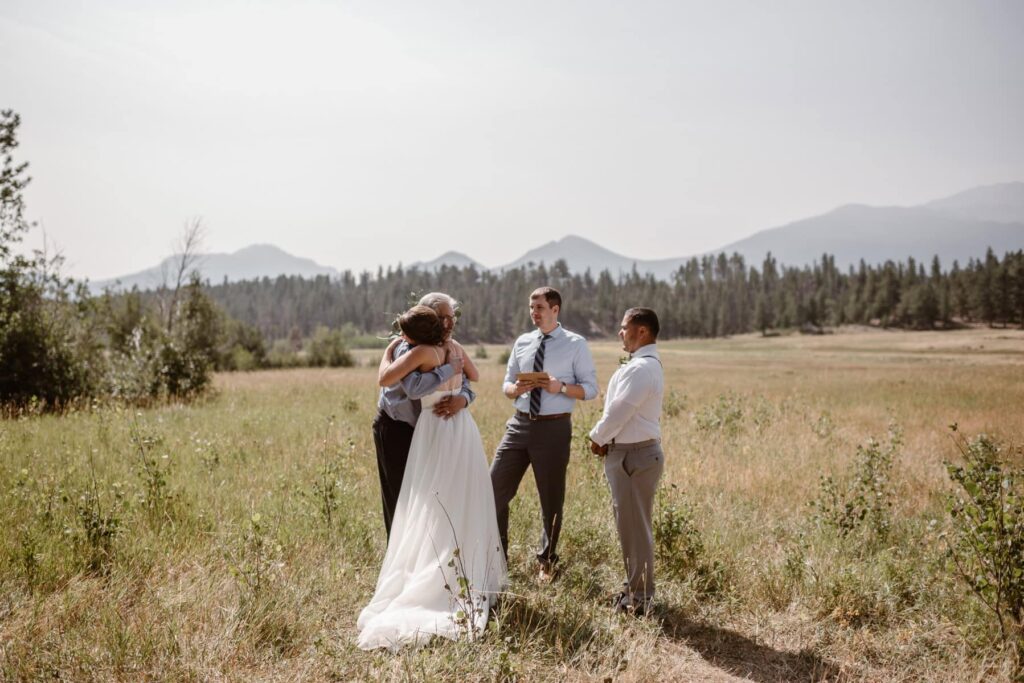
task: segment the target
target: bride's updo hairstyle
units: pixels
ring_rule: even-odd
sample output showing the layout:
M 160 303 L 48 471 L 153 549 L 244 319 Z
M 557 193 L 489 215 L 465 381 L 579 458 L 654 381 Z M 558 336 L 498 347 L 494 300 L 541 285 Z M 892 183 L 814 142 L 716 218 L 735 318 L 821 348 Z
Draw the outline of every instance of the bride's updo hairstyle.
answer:
M 399 327 L 403 334 L 417 344 L 438 346 L 444 341 L 445 333 L 444 325 L 436 312 L 430 307 L 423 305 L 416 305 L 398 317 Z

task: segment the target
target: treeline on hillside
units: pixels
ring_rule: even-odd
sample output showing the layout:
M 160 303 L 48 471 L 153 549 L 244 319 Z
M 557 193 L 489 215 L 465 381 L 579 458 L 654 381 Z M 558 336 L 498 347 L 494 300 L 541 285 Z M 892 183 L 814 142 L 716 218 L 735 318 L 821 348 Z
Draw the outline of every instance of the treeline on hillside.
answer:
M 38 252 L 27 258 L 14 249 L 31 227 L 24 217 L 23 190 L 28 183 L 27 164 L 13 161 L 19 117 L 12 111 L 0 111 L 0 412 L 61 409 L 88 400 L 114 400 L 134 404 L 193 398 L 208 390 L 212 371 L 305 365 L 340 366 L 353 364 L 349 347 L 380 343 L 394 316 L 427 291 L 446 291 L 463 302 L 458 336 L 464 341 L 507 343 L 530 326 L 526 297 L 537 286 L 552 285 L 563 293 L 561 319 L 568 327 L 592 337 L 613 336 L 623 310 L 639 304 L 658 310 L 664 337 L 711 337 L 761 330 L 860 323 L 909 328 L 949 327 L 961 321 L 1003 325 L 1024 323 L 1024 251 L 1008 253 L 1001 259 L 992 252 L 944 271 L 936 258 L 927 270 L 913 260 L 839 271 L 830 255 L 810 267 L 782 267 L 769 255 L 759 268 L 748 266 L 739 255 L 695 258 L 678 270 L 670 283 L 646 275 L 572 274 L 564 261 L 495 273 L 447 267 L 432 272 L 399 268 L 333 279 L 284 277 L 213 286 L 204 285 L 195 274 L 201 225 L 197 220 L 185 229 L 175 271 L 157 292 L 90 295 L 84 286 L 60 276 L 61 259 Z
M 27 163 L 14 161 L 20 117 L 11 110 L 0 111 L 0 415 L 64 409 L 92 401 L 115 401 L 134 405 L 166 400 L 186 400 L 204 394 L 209 387 L 213 370 L 302 365 L 352 365 L 342 331 L 319 327 L 307 338 L 293 336 L 267 351 L 261 332 L 230 318 L 211 300 L 195 272 L 202 224 L 196 219 L 185 230 L 175 268 L 161 288 L 144 296 L 137 292 L 91 297 L 86 287 L 60 275 L 61 258 L 38 250 L 28 257 L 15 249 L 31 227 L 26 220 L 23 191 L 30 181 Z
M 801 267 L 782 266 L 769 254 L 759 267 L 749 266 L 739 254 L 692 258 L 667 282 L 634 272 L 615 278 L 609 272 L 572 274 L 563 260 L 550 267 L 540 264 L 498 273 L 446 266 L 436 271 L 396 268 L 356 276 L 346 271 L 339 279 L 280 277 L 210 286 L 209 293 L 231 317 L 258 329 L 268 340 L 309 335 L 319 326 L 376 334 L 388 329 L 395 314 L 407 308 L 416 296 L 430 291 L 445 291 L 463 302 L 458 335 L 466 342 L 507 343 L 530 326 L 527 305 L 528 293 L 541 284 L 556 287 L 563 295 L 562 321 L 567 327 L 592 336 L 615 335 L 623 309 L 637 305 L 651 306 L 659 313 L 664 337 L 711 337 L 784 328 L 818 328 L 849 323 L 913 329 L 947 328 L 964 321 L 996 325 L 1021 324 L 1024 319 L 1024 251 L 1006 253 L 1001 259 L 990 250 L 984 257 L 944 269 L 936 256 L 927 268 L 913 259 L 876 265 L 861 264 L 844 272 L 835 267 L 834 257 L 825 254 L 817 264 Z

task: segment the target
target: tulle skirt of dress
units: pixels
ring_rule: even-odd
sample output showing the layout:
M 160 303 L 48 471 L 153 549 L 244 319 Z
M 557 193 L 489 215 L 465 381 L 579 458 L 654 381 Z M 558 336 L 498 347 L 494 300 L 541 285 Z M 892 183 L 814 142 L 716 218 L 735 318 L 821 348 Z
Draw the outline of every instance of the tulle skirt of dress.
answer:
M 422 646 L 434 635 L 453 639 L 482 632 L 498 593 L 507 586 L 507 571 L 498 533 L 492 486 L 480 434 L 468 409 L 447 420 L 434 416 L 430 408 L 441 397 L 453 392 L 442 392 L 423 398 L 423 409 L 415 429 L 387 549 L 374 595 L 358 617 L 358 646 L 363 649 L 386 647 L 394 651 L 405 645 Z M 468 593 L 459 595 L 468 586 Z

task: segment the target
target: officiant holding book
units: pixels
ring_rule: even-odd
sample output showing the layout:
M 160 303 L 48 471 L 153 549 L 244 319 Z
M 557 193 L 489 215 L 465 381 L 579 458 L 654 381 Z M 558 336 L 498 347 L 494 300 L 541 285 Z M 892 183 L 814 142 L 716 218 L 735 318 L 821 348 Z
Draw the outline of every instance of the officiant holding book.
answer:
M 542 516 L 542 532 L 537 556 L 540 581 L 550 581 L 554 576 L 557 544 L 560 531 L 572 432 L 571 414 L 577 400 L 591 400 L 597 396 L 598 390 L 595 367 L 586 340 L 580 335 L 564 329 L 558 321 L 562 303 L 560 292 L 550 287 L 541 287 L 531 293 L 529 302 L 531 319 L 537 330 L 519 336 L 512 348 L 503 385 L 504 394 L 513 401 L 515 413 L 507 422 L 505 434 L 496 451 L 490 472 L 494 493 L 500 538 L 507 558 L 508 543 L 509 507 L 527 470 L 532 467 L 538 491 Z

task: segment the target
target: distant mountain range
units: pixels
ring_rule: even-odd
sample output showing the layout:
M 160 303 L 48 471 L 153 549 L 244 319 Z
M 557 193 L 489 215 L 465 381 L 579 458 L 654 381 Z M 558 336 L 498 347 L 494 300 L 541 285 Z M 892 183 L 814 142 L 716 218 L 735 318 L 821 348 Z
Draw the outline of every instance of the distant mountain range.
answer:
M 943 267 L 949 267 L 954 259 L 964 264 L 971 257 L 980 258 L 990 246 L 998 255 L 1024 248 L 1024 183 L 1011 183 L 973 189 L 916 207 L 876 207 L 853 204 L 838 208 L 829 213 L 760 232 L 715 251 L 739 252 L 751 263 L 759 264 L 769 250 L 782 263 L 799 266 L 813 262 L 826 252 L 835 256 L 837 266 L 845 268 L 862 260 L 871 264 L 892 260 L 905 260 L 909 255 L 920 261 L 929 261 L 938 254 Z
M 769 250 L 780 264 L 799 266 L 813 263 L 826 253 L 833 255 L 840 269 L 856 264 L 861 260 L 873 265 L 888 260 L 905 260 L 909 255 L 927 264 L 937 254 L 946 269 L 957 259 L 963 264 L 973 257 L 982 257 L 989 246 L 999 255 L 1024 248 L 1024 181 L 975 188 L 915 207 L 877 207 L 854 204 L 843 206 L 825 214 L 768 229 L 707 253 L 740 253 L 749 265 L 759 266 Z M 635 269 L 665 280 L 693 255 L 655 260 L 637 259 L 618 254 L 582 237 L 570 235 L 531 250 L 495 270 L 510 270 L 530 263 L 550 265 L 563 258 L 573 273 L 589 270 L 595 275 L 607 268 L 614 276 Z M 230 254 L 207 254 L 199 266 L 204 278 L 214 283 L 276 276 L 282 274 L 309 278 L 318 275 L 338 276 L 338 270 L 287 253 L 272 245 L 254 245 Z M 90 285 L 96 292 L 106 286 L 152 288 L 162 283 L 162 270 L 175 260 L 171 257 L 162 264 L 141 272 Z M 430 261 L 407 265 L 431 271 L 444 266 L 487 268 L 465 254 L 450 251 Z
M 262 244 L 249 246 L 232 253 L 212 253 L 203 255 L 197 266 L 204 279 L 216 284 L 224 280 L 235 281 L 261 278 L 265 276 L 274 277 L 278 275 L 297 275 L 308 279 L 322 274 L 335 278 L 340 274 L 338 270 L 317 264 L 313 260 L 294 256 L 273 245 Z M 128 290 L 136 286 L 141 290 L 158 288 L 163 284 L 165 270 L 170 278 L 176 257 L 168 257 L 157 266 L 135 273 L 111 279 L 90 283 L 90 288 L 97 292 L 109 287 Z

